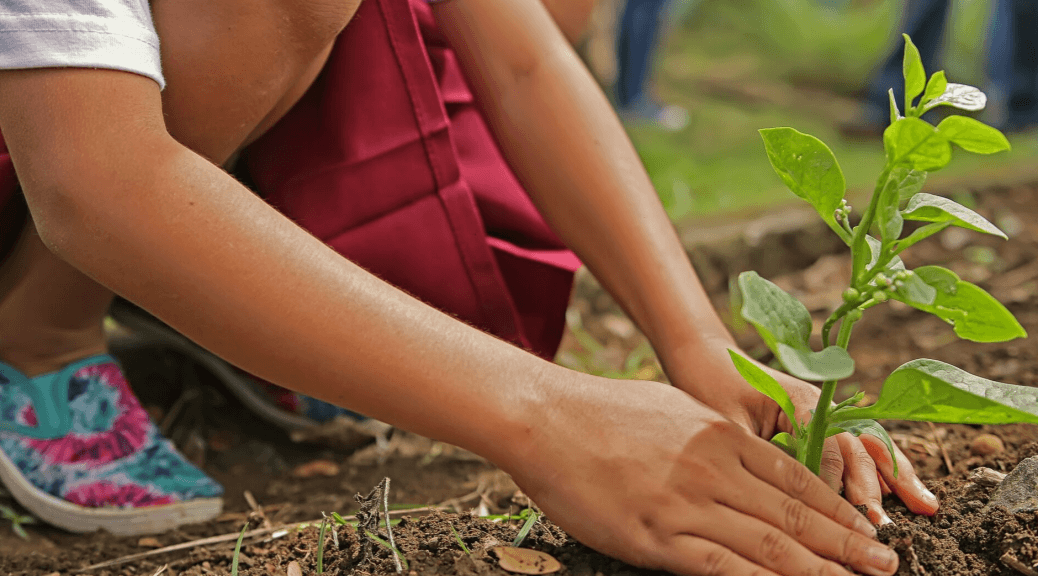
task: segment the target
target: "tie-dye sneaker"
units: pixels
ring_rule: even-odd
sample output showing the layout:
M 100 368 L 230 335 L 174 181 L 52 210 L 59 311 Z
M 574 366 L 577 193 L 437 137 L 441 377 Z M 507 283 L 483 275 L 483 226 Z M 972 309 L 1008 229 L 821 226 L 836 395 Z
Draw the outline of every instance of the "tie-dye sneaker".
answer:
M 0 481 L 20 504 L 44 522 L 76 533 L 104 529 L 116 535 L 135 535 L 161 532 L 188 523 L 206 521 L 221 513 L 223 488 L 186 460 L 158 431 L 130 389 L 113 357 L 101 355 L 78 361 L 57 372 L 30 378 L 0 362 Z
M 131 332 L 121 336 L 109 334 L 109 343 L 113 348 L 130 351 L 136 348 L 157 346 L 178 351 L 203 367 L 221 382 L 245 407 L 264 420 L 286 431 L 294 441 L 314 443 L 345 450 L 352 450 L 373 442 L 384 446 L 393 428 L 385 423 L 317 399 L 303 395 L 262 380 L 235 367 L 199 346 L 164 323 L 127 301 L 117 298 L 110 311 L 114 320 Z

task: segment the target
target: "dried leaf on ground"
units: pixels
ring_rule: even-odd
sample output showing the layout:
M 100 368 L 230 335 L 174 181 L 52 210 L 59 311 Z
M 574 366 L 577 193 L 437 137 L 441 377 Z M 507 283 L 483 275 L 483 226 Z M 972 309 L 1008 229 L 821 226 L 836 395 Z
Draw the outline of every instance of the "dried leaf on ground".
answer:
M 499 564 L 502 569 L 513 573 L 537 575 L 554 573 L 561 569 L 561 565 L 558 560 L 546 553 L 530 549 L 503 546 L 492 549 L 499 558 Z

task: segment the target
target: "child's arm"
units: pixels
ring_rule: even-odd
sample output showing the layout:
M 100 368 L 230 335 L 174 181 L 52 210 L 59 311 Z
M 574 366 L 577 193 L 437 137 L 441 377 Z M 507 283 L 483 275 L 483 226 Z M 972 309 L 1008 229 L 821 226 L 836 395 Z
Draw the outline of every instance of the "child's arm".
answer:
M 759 434 L 770 436 L 782 416 L 776 405 L 748 385 L 735 370 L 725 349 L 736 347 L 704 291 L 638 157 L 604 95 L 551 22 L 541 3 L 534 0 L 452 0 L 436 5 L 437 19 L 452 43 L 507 159 L 543 214 L 648 335 L 674 384 Z M 849 495 L 879 507 L 880 491 L 876 476 L 877 464 L 893 489 L 917 512 L 934 513 L 936 506 L 906 462 L 896 480 L 880 443 L 863 442 L 846 434 L 831 442 L 834 487 L 847 477 Z M 818 389 L 782 374 L 783 381 L 802 412 L 815 407 Z
M 556 519 L 588 544 L 634 562 L 691 574 L 707 567 L 721 572 L 750 571 L 749 557 L 787 575 L 830 568 L 835 575 L 845 570 L 810 553 L 811 549 L 844 563 L 865 567 L 880 557 L 865 537 L 842 526 L 869 532 L 854 509 L 785 455 L 675 389 L 653 383 L 616 384 L 550 364 L 435 311 L 364 272 L 304 232 L 212 164 L 173 140 L 164 126 L 159 92 L 155 82 L 129 73 L 103 70 L 44 69 L 0 71 L 0 123 L 43 242 L 94 279 L 141 305 L 204 346 L 262 378 L 479 453 L 502 465 Z M 892 573 L 896 558 L 883 565 L 883 573 Z

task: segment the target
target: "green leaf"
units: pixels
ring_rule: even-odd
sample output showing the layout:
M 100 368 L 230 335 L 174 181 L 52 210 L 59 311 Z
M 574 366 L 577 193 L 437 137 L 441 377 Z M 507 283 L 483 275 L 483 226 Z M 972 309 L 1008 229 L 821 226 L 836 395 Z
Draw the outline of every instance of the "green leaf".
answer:
M 1006 308 L 993 297 L 981 288 L 971 283 L 963 281 L 952 271 L 938 266 L 926 266 L 914 270 L 916 276 L 936 290 L 936 296 L 932 305 L 906 300 L 906 303 L 916 308 L 935 315 L 954 325 L 955 333 L 961 338 L 977 342 L 1001 342 L 1027 336 L 1026 331 Z
M 955 115 L 944 119 L 937 127 L 938 133 L 951 142 L 970 152 L 980 154 L 989 154 L 1009 150 L 1011 146 L 1005 136 L 998 130 L 970 117 Z
M 944 105 L 952 106 L 956 108 L 968 111 L 978 111 L 983 109 L 986 105 L 987 98 L 985 94 L 977 88 L 972 86 L 954 83 L 947 83 L 944 93 L 923 106 L 921 112 L 923 113 L 937 106 Z
M 1005 239 L 1009 239 L 1000 229 L 975 212 L 947 198 L 925 193 L 919 193 L 911 199 L 903 212 L 904 219 L 928 222 L 950 222 L 956 226 L 1001 237 Z
M 795 408 L 787 392 L 781 386 L 778 381 L 754 363 L 733 350 L 729 349 L 728 351 L 736 368 L 746 381 L 758 391 L 775 401 L 784 412 L 794 428 L 798 425 L 795 416 Z
M 838 422 L 830 422 L 831 427 L 827 432 L 827 438 L 830 434 L 828 433 L 834 429 L 838 432 L 848 432 L 852 434 L 856 437 L 860 437 L 863 434 L 868 434 L 876 437 L 882 440 L 890 453 L 893 464 L 893 472 L 896 479 L 898 472 L 896 453 L 890 437 L 886 430 L 874 420 L 868 419 L 857 419 L 855 420 L 846 420 Z
M 889 101 L 890 103 L 890 123 L 892 124 L 898 120 L 902 117 L 898 108 L 895 95 L 893 88 L 888 90 Z
M 932 74 L 926 86 L 921 103 L 923 105 L 927 104 L 930 101 L 941 96 L 945 91 L 947 87 L 947 81 L 944 71 L 937 71 Z
M 914 274 L 904 280 L 901 288 L 897 288 L 891 296 L 895 299 L 907 303 L 916 303 L 928 306 L 934 302 L 937 291 Z M 877 263 L 883 248 L 882 243 L 870 236 L 866 236 L 871 253 L 871 257 L 868 267 L 871 269 Z M 899 271 L 907 271 L 906 267 L 900 257 L 894 256 L 886 265 L 882 271 L 889 272 L 888 276 Z M 869 285 L 874 287 L 878 286 L 874 278 Z
M 913 170 L 903 166 L 892 169 L 890 180 L 895 182 L 899 193 L 899 206 L 907 201 L 922 189 L 927 177 L 928 172 L 916 170 Z
M 834 214 L 845 194 L 846 188 L 844 176 L 831 150 L 821 140 L 790 128 L 773 128 L 760 130 L 769 159 L 775 171 L 791 191 L 814 206 L 824 221 L 843 238 L 847 234 L 835 220 Z
M 846 418 L 892 419 L 970 424 L 1000 424 L 1016 422 L 1038 423 L 1038 389 L 988 380 L 971 374 L 949 364 L 929 359 L 918 359 L 902 365 L 887 378 L 877 401 L 871 406 L 847 410 L 841 414 Z
M 906 237 L 899 241 L 895 250 L 898 253 L 919 242 L 942 231 L 951 226 L 951 222 L 945 222 L 941 223 L 935 223 L 929 224 L 918 229 Z
M 773 437 L 770 441 L 777 446 L 784 450 L 789 456 L 796 458 L 797 456 L 797 442 L 790 433 L 780 432 Z
M 900 211 L 900 192 L 899 183 L 895 178 L 890 177 L 881 191 L 876 207 L 875 220 L 883 244 L 888 245 L 900 238 L 903 228 L 903 218 Z
M 898 120 L 884 131 L 884 144 L 890 165 L 894 166 L 903 165 L 913 170 L 934 171 L 944 167 L 951 159 L 951 148 L 949 142 L 937 132 L 936 128 L 921 119 L 910 117 Z
M 903 60 L 903 73 L 905 80 L 905 103 L 906 115 L 912 108 L 912 103 L 917 96 L 923 92 L 926 82 L 925 70 L 918 50 L 907 34 L 903 34 L 905 41 L 905 46 Z
M 744 272 L 739 277 L 739 287 L 743 297 L 742 316 L 755 326 L 765 343 L 774 353 L 788 373 L 805 380 L 837 380 L 853 375 L 854 363 L 845 350 L 833 345 L 817 353 L 810 348 L 809 341 L 812 326 L 810 314 L 800 302 L 774 284 L 762 278 L 754 272 Z

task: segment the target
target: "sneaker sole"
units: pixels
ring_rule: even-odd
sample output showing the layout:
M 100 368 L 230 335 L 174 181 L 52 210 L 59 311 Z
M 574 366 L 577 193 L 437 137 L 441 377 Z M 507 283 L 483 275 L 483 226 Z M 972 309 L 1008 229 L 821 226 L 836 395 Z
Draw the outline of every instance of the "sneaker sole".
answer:
M 207 498 L 172 504 L 142 508 L 87 508 L 65 501 L 39 489 L 26 480 L 7 456 L 0 450 L 0 480 L 16 501 L 36 517 L 49 524 L 73 533 L 87 533 L 102 529 L 116 536 L 134 536 L 164 532 L 188 524 L 208 521 L 219 515 L 223 508 L 223 498 Z

